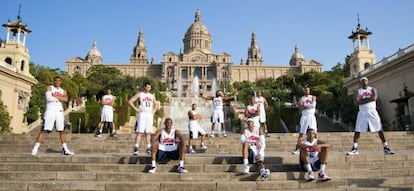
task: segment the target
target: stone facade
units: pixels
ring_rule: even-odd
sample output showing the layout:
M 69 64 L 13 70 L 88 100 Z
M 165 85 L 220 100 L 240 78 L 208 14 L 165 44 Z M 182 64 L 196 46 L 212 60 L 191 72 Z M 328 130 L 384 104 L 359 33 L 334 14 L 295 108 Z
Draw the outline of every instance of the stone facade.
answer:
M 19 14 L 16 21 L 10 22 L 10 21 L 2 25 L 7 30 L 7 34 L 5 42 L 2 42 L 0 46 L 0 86 L 2 93 L 1 99 L 6 106 L 10 116 L 12 116 L 10 127 L 12 127 L 12 133 L 22 133 L 27 132 L 28 128 L 25 122 L 24 115 L 28 108 L 31 92 L 31 87 L 38 82 L 29 72 L 29 62 L 30 58 L 28 50 L 25 46 L 26 38 L 27 34 L 31 32 L 25 25 L 23 25 Z
M 144 41 L 143 31 L 139 31 L 137 43 L 130 58 L 130 63 L 126 64 L 111 64 L 105 63 L 106 66 L 115 67 L 121 70 L 122 74 L 135 77 L 146 76 L 156 77 L 167 83 L 169 90 L 177 90 L 179 86 L 183 88 L 183 92 L 188 92 L 195 77 L 199 79 L 200 92 L 206 91 L 210 91 L 216 82 L 218 88 L 225 89 L 227 84 L 237 81 L 254 81 L 264 78 L 277 78 L 283 75 L 288 75 L 293 76 L 295 73 L 313 71 L 322 72 L 322 64 L 314 60 L 306 61 L 296 45 L 288 66 L 270 66 L 264 65 L 260 49 L 256 39 L 256 34 L 252 32 L 251 41 L 246 62 L 242 60 L 239 64 L 235 64 L 232 60 L 231 55 L 227 53 L 214 54 L 212 51 L 212 38 L 206 26 L 202 23 L 200 11 L 196 11 L 194 22 L 190 25 L 185 34 L 183 41 L 184 47 L 183 52 L 176 53 L 172 52 L 165 53 L 162 58 L 161 63 L 155 64 L 153 57 L 149 63 L 147 56 L 147 51 Z M 66 61 L 66 70 L 69 75 L 79 72 L 84 76 L 89 68 L 97 64 L 102 64 L 102 57 L 96 47 L 95 43 L 86 58 L 76 57 L 70 59 Z
M 414 91 L 414 44 L 400 50 L 376 63 L 375 56 L 371 48 L 370 50 L 368 38 L 372 33 L 366 30 L 360 28 L 360 24 L 358 22 L 357 30 L 349 37 L 354 43 L 354 51 L 351 55 L 350 61 L 350 78 L 346 81 L 344 85 L 348 90 L 349 94 L 353 94 L 360 85 L 359 79 L 362 77 L 368 77 L 369 81 L 369 85 L 375 87 L 378 91 L 377 109 L 382 117 L 382 120 L 389 129 L 394 129 L 396 126 L 399 119 L 396 115 L 396 110 L 397 104 L 389 102 L 391 101 L 405 96 L 403 92 L 404 86 L 410 91 Z M 414 109 L 409 109 L 413 101 L 414 97 L 406 100 L 406 114 L 414 117 Z

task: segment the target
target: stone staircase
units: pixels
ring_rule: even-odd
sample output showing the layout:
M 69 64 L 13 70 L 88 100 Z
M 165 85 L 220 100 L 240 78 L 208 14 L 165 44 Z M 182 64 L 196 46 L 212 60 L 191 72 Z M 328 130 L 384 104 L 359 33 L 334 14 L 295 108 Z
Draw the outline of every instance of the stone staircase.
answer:
M 269 181 L 257 181 L 256 167 L 252 166 L 250 174 L 244 175 L 240 173 L 242 169 L 241 148 L 238 134 L 230 134 L 227 138 L 219 137 L 207 139 L 206 144 L 209 148 L 206 152 L 186 155 L 185 166 L 190 173 L 180 174 L 175 172 L 177 161 L 171 161 L 166 164 L 159 164 L 157 174 L 146 173 L 150 159 L 143 151 L 137 156 L 131 156 L 134 134 L 121 135 L 117 138 L 111 138 L 107 136 L 96 138 L 91 134 L 72 134 L 68 136 L 68 145 L 77 154 L 73 156 L 62 156 L 60 152 L 61 148 L 58 133 L 52 133 L 47 136 L 45 142 L 41 145 L 38 157 L 34 157 L 29 154 L 37 134 L 33 133 L 18 135 L 0 135 L 0 190 L 148 190 L 166 191 L 171 190 L 211 190 L 215 191 L 228 190 L 315 190 L 338 191 L 353 190 L 357 191 L 368 190 L 405 190 L 410 191 L 414 190 L 414 132 L 385 132 L 388 141 L 396 155 L 384 155 L 380 141 L 376 133 L 369 133 L 361 134 L 359 148 L 360 154 L 356 156 L 346 156 L 345 152 L 349 150 L 352 143 L 353 133 L 319 133 L 318 138 L 330 142 L 333 146 L 330 152 L 327 174 L 334 179 L 328 182 L 305 182 L 305 173 L 300 171 L 298 167 L 298 156 L 289 154 L 294 147 L 298 134 L 294 133 L 282 134 L 273 134 L 267 139 L 266 166 L 272 172 Z M 197 147 L 200 140 L 194 140 Z

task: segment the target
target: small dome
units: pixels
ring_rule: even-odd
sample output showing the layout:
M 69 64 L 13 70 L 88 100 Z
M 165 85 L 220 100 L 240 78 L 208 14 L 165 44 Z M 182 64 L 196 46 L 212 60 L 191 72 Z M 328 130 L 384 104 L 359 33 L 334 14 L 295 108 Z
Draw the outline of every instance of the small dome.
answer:
M 295 46 L 295 51 L 291 57 L 289 62 L 291 66 L 298 66 L 305 62 L 304 56 L 302 54 L 299 50 L 298 46 L 296 44 Z
M 97 43 L 95 42 L 93 42 L 93 46 L 88 53 L 85 59 L 91 62 L 98 62 L 98 63 L 102 62 L 102 58 L 101 54 L 97 48 Z

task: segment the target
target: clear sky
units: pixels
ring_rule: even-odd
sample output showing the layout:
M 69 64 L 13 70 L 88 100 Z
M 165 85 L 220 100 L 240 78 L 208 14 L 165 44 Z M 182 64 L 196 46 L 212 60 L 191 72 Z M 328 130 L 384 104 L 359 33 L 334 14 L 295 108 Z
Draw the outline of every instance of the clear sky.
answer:
M 225 52 L 231 55 L 233 63 L 238 65 L 241 59 L 246 60 L 252 32 L 256 33 L 257 40 L 263 56 L 265 65 L 288 66 L 296 43 L 306 60 L 316 60 L 324 65 L 324 70 L 330 70 L 337 62 L 344 63 L 344 57 L 352 52 L 352 42 L 347 38 L 357 26 L 357 14 L 359 14 L 361 26 L 371 31 L 370 45 L 377 57 L 377 61 L 394 53 L 400 48 L 404 48 L 414 43 L 414 0 L 336 0 L 189 0 L 35 0 L 7 0 L 1 2 L 0 23 L 5 23 L 9 20 L 15 20 L 21 3 L 21 16 L 23 21 L 32 31 L 28 37 L 26 46 L 30 49 L 31 61 L 36 64 L 66 70 L 65 61 L 76 56 L 84 58 L 95 40 L 106 64 L 128 64 L 133 48 L 136 44 L 139 30 L 143 30 L 149 60 L 154 57 L 156 64 L 160 63 L 163 54 L 170 51 L 177 53 L 183 48 L 183 40 L 186 30 L 194 21 L 195 12 L 200 9 L 202 21 L 211 33 L 213 52 L 219 54 Z M 2 27 L 0 37 L 3 41 L 6 37 L 6 30 Z

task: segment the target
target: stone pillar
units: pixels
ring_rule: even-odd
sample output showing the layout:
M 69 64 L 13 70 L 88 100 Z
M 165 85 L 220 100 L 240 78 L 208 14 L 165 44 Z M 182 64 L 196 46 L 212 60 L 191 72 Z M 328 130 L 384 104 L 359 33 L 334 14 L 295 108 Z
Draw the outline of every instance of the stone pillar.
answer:
M 414 126 L 414 119 L 413 121 L 414 115 L 414 96 L 408 99 L 408 108 L 409 112 L 408 114 L 410 115 L 411 121 L 411 130 Z

